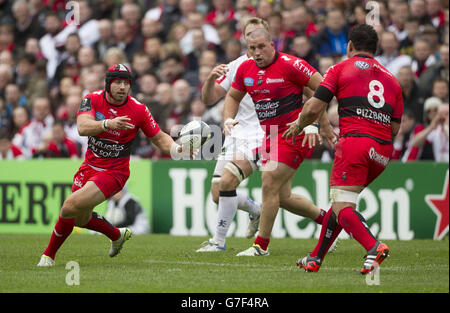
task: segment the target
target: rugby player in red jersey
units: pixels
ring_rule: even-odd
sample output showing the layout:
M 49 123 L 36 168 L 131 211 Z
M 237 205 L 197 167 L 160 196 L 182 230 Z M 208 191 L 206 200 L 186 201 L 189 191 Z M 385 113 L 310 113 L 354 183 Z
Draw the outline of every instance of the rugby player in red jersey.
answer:
M 137 136 L 139 129 L 157 146 L 165 153 L 177 154 L 180 156 L 194 153 L 185 151 L 167 134 L 161 131 L 147 107 L 129 95 L 131 84 L 131 72 L 124 64 L 115 64 L 108 69 L 105 79 L 105 90 L 99 90 L 86 95 L 81 103 L 77 118 L 77 125 L 80 136 L 88 136 L 88 146 L 84 161 L 73 178 L 72 193 L 64 202 L 61 209 L 59 218 L 55 226 L 48 245 L 41 258 L 38 266 L 43 267 L 53 266 L 56 253 L 75 226 L 85 228 L 99 232 L 107 236 L 111 241 L 111 246 L 109 252 L 110 257 L 117 255 L 125 242 L 131 237 L 131 231 L 126 228 L 118 228 L 113 226 L 101 216 L 92 210 L 96 206 L 112 196 L 123 188 L 130 174 L 129 168 L 130 150 L 133 139 Z
M 283 207 L 289 202 L 294 200 L 291 191 L 291 183 L 297 169 L 305 158 L 312 154 L 314 143 L 300 146 L 295 145 L 281 137 L 283 131 L 288 128 L 286 124 L 295 120 L 302 108 L 302 99 L 304 88 L 308 87 L 314 91 L 320 83 L 322 76 L 305 61 L 297 57 L 276 51 L 269 32 L 261 27 L 250 33 L 246 38 L 249 55 L 254 57 L 243 62 L 237 70 L 234 81 L 226 97 L 224 105 L 224 121 L 235 116 L 242 98 L 248 93 L 252 98 L 259 121 L 266 134 L 266 142 L 260 151 L 263 163 L 262 184 L 262 195 L 263 201 L 260 220 L 259 234 L 250 248 L 237 254 L 237 256 L 261 256 L 268 255 L 268 246 L 273 225 L 279 206 Z M 322 128 L 329 130 L 328 134 L 334 135 L 327 120 Z M 229 131 L 230 125 L 225 125 L 225 132 Z M 312 126 L 317 134 L 319 128 Z M 268 147 L 270 151 L 266 152 Z
M 343 229 L 362 245 L 367 252 L 361 274 L 369 273 L 389 255 L 388 245 L 377 240 L 371 232 L 363 216 L 356 209 L 358 194 L 381 174 L 387 166 L 393 151 L 392 140 L 398 132 L 403 111 L 402 90 L 395 77 L 375 60 L 373 56 L 377 48 L 378 36 L 370 25 L 359 25 L 350 30 L 347 51 L 348 59 L 329 68 L 313 97 L 306 102 L 302 112 L 298 118 L 283 135 L 286 139 L 300 134 L 305 127 L 317 119 L 335 95 L 338 102 L 340 138 L 335 147 L 335 155 L 330 178 L 330 195 L 332 206 L 324 218 L 320 238 L 313 252 L 297 261 L 298 266 L 308 271 L 318 271 L 331 244 Z

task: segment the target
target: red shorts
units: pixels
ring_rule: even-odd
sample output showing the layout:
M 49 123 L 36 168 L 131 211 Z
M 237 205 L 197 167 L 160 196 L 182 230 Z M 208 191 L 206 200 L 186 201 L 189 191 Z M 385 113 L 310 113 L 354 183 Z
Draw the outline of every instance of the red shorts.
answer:
M 292 137 L 287 142 L 282 136 L 282 132 L 278 134 L 277 139 L 273 140 L 270 136 L 265 142 L 265 146 L 261 147 L 260 152 L 261 160 L 263 165 L 270 160 L 284 163 L 296 171 L 304 159 L 310 157 L 314 150 L 314 148 L 310 148 L 306 145 L 302 148 L 303 135 L 296 138 L 295 144 L 292 144 Z
M 393 153 L 393 146 L 390 144 L 381 144 L 374 140 L 368 137 L 341 137 L 335 147 L 335 156 L 331 171 L 330 182 L 330 186 L 367 186 L 383 172 L 387 165 Z
M 96 185 L 103 193 L 106 199 L 110 198 L 112 196 L 119 191 L 122 190 L 125 184 L 129 177 L 129 171 L 122 170 L 118 170 L 96 169 L 92 167 L 86 163 L 83 163 L 77 172 L 74 176 L 72 188 L 72 192 L 82 188 L 86 183 L 88 181 L 93 181 Z

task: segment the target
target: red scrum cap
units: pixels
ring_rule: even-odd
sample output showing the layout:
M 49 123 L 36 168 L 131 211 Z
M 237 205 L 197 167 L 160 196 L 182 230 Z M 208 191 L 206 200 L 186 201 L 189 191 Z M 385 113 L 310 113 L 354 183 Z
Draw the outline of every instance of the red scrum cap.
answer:
M 105 91 L 110 92 L 110 87 L 111 83 L 115 80 L 121 79 L 122 80 L 128 80 L 131 86 L 131 73 L 127 66 L 123 64 L 115 64 L 108 68 L 108 69 L 105 76 Z

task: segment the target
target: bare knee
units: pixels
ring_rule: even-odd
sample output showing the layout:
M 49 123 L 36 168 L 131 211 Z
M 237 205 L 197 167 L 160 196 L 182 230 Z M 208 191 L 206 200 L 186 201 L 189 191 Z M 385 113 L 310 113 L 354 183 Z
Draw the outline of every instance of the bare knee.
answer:
M 211 193 L 212 199 L 214 203 L 218 204 L 219 200 L 219 185 L 218 183 L 211 185 Z
M 223 191 L 227 191 L 236 189 L 239 185 L 240 182 L 237 177 L 228 170 L 224 170 L 221 177 L 219 187 L 220 185 L 219 189 Z
M 60 214 L 62 218 L 73 218 L 79 215 L 79 210 L 76 199 L 74 197 L 70 196 L 64 201 L 62 208 L 61 207 L 61 212 Z

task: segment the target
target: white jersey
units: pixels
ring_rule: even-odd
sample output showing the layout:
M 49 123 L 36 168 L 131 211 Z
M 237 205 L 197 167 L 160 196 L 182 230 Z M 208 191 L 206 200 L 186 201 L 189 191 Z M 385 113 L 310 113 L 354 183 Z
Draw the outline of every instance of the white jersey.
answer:
M 234 119 L 240 122 L 231 130 L 231 136 L 240 139 L 253 139 L 257 138 L 262 140 L 264 133 L 260 125 L 260 123 L 255 111 L 255 106 L 248 92 L 241 101 L 239 107 L 238 111 Z M 230 89 L 238 68 L 245 61 L 249 59 L 246 54 L 227 64 L 228 72 L 223 76 L 216 80 L 219 85 L 227 91 Z

